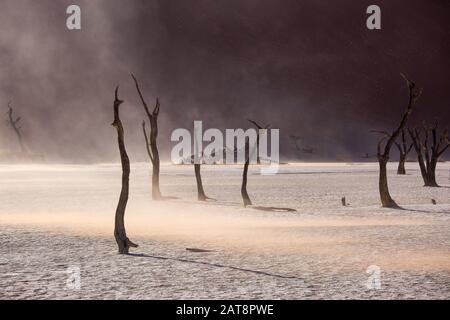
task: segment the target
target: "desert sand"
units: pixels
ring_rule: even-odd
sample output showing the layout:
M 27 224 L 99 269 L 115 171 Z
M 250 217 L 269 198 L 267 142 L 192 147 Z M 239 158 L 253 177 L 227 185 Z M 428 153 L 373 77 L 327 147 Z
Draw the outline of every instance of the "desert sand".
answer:
M 272 176 L 260 175 L 257 165 L 250 167 L 248 189 L 255 206 L 274 206 L 295 208 L 297 212 L 271 212 L 243 207 L 240 194 L 241 166 L 202 166 L 203 181 L 206 193 L 218 201 L 203 203 L 196 201 L 196 187 L 193 167 L 164 164 L 161 170 L 161 189 L 164 195 L 179 197 L 175 200 L 152 201 L 150 195 L 150 165 L 145 163 L 132 164 L 129 201 L 125 217 L 128 237 L 140 245 L 129 255 L 119 255 L 113 235 L 114 215 L 120 189 L 120 166 L 116 164 L 82 165 L 0 165 L 0 299 L 11 299 L 284 299 L 343 298 L 372 299 L 450 299 L 450 199 L 449 162 L 438 164 L 437 175 L 441 188 L 424 188 L 416 163 L 406 163 L 407 176 L 396 176 L 396 162 L 389 165 L 390 190 L 393 197 L 404 209 L 398 210 L 381 208 L 377 189 L 378 168 L 376 163 L 293 163 L 282 165 L 279 174 Z M 367 288 L 370 275 L 366 271 L 369 266 L 379 266 L 381 288 Z M 73 270 L 79 270 L 79 287 L 71 285 Z M 209 252 L 191 252 L 185 248 L 201 248 Z M 344 195 L 350 206 L 343 207 L 340 200 Z

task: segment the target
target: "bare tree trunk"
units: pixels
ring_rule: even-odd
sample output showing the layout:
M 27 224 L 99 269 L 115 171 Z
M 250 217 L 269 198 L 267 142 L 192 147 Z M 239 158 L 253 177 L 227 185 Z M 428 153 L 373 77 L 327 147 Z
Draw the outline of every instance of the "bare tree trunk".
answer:
M 208 198 L 205 193 L 202 182 L 201 173 L 201 164 L 203 161 L 203 152 L 200 152 L 198 147 L 199 143 L 198 139 L 197 141 L 198 133 L 194 127 L 194 143 L 195 147 L 194 154 L 192 157 L 193 158 L 194 168 L 197 186 L 198 198 L 199 201 L 205 201 L 210 198 Z
M 145 139 L 147 153 L 152 163 L 152 200 L 158 200 L 162 199 L 160 188 L 159 180 L 160 170 L 160 163 L 159 154 L 157 146 L 158 126 L 157 121 L 160 109 L 159 99 L 157 97 L 155 107 L 153 111 L 154 112 L 150 112 L 146 103 L 140 90 L 139 85 L 137 80 L 133 74 L 131 74 L 143 106 L 149 120 L 150 124 L 150 134 L 148 137 L 145 127 L 145 120 L 143 123 L 143 131 Z
M 398 167 L 397 174 L 400 175 L 404 175 L 406 174 L 405 165 L 406 159 L 406 155 L 402 153 L 401 152 Z
M 156 200 L 160 200 L 162 197 L 160 189 L 160 179 L 159 181 L 160 173 L 160 162 L 159 157 L 155 152 L 154 155 L 156 155 L 156 160 L 155 158 L 153 163 L 152 170 L 152 199 Z
M 437 160 L 439 160 L 433 156 L 430 162 L 430 167 L 428 171 L 428 175 L 427 184 L 426 186 L 433 187 L 439 187 L 439 185 L 437 184 L 435 172 L 437 164 Z
M 396 145 L 399 151 L 400 156 L 398 168 L 397 173 L 399 175 L 406 175 L 405 164 L 407 156 L 411 150 L 413 145 L 413 143 L 410 144 L 409 148 L 407 147 L 406 140 L 405 130 L 403 129 L 402 128 L 401 135 L 401 142 L 399 143 L 395 142 Z
M 14 131 L 17 137 L 20 147 L 22 153 L 26 153 L 26 149 L 24 144 L 23 142 L 22 135 L 20 131 L 20 126 L 19 128 L 18 124 L 21 119 L 21 117 L 16 117 L 18 118 L 14 119 L 13 114 L 13 110 L 11 106 L 11 104 L 9 101 L 8 106 L 8 123 L 10 124 Z
M 379 190 L 382 207 L 398 208 L 398 206 L 390 195 L 388 186 L 387 173 L 387 165 L 391 148 L 400 134 L 403 130 L 407 122 L 409 116 L 415 103 L 420 96 L 423 89 L 416 91 L 415 88 L 415 83 L 410 81 L 402 74 L 401 74 L 407 85 L 409 92 L 409 99 L 407 107 L 397 128 L 390 135 L 388 132 L 382 131 L 380 132 L 385 136 L 378 142 L 377 155 L 380 170 L 379 179 Z M 382 145 L 386 139 L 387 141 L 383 149 Z
M 378 157 L 380 172 L 379 173 L 379 188 L 382 207 L 387 207 L 394 208 L 398 207 L 397 203 L 393 200 L 390 194 L 388 186 L 387 173 L 387 166 L 388 158 L 381 156 L 382 157 Z
M 124 137 L 124 131 L 119 114 L 119 108 L 123 101 L 118 99 L 118 87 L 116 87 L 114 105 L 114 120 L 112 124 L 117 130 L 118 138 L 118 143 L 121 160 L 122 170 L 122 187 L 118 204 L 116 209 L 114 234 L 119 250 L 119 254 L 128 254 L 130 247 L 137 247 L 137 245 L 130 241 L 126 234 L 124 219 L 125 211 L 128 199 L 129 191 L 130 162 L 125 148 Z
M 152 165 L 153 169 L 152 176 L 152 199 L 158 200 L 162 198 L 160 188 L 159 178 L 160 176 L 160 163 L 159 152 L 157 146 L 157 138 L 158 132 L 157 119 L 159 112 L 159 101 L 157 98 L 155 108 L 150 119 L 151 128 L 150 137 L 150 146 L 152 153 L 152 160 L 153 158 Z
M 414 148 L 416 152 L 419 165 L 421 173 L 424 183 L 425 186 L 428 185 L 428 176 L 422 152 L 420 142 L 420 132 L 416 129 L 413 130 L 409 129 L 409 134 L 413 143 Z
M 197 185 L 198 196 L 198 200 L 201 201 L 206 201 L 208 198 L 205 193 L 203 188 L 201 174 L 200 172 L 201 166 L 200 164 L 194 164 L 194 167 Z
M 256 141 L 258 153 L 257 154 L 257 164 L 259 165 L 261 164 L 259 152 L 260 148 L 259 150 L 259 142 L 260 138 L 259 131 L 258 129 L 257 136 L 257 141 Z
M 242 184 L 241 189 L 241 193 L 245 207 L 248 205 L 252 205 L 252 203 L 249 197 L 247 190 L 247 178 L 248 168 L 250 160 L 249 147 L 249 142 L 248 138 L 246 138 L 245 145 L 245 152 L 246 160 L 244 165 L 243 176 Z
M 248 121 L 250 122 L 256 127 L 257 131 L 257 139 L 256 143 L 257 151 L 257 163 L 258 165 L 261 164 L 259 153 L 260 154 L 259 142 L 260 140 L 260 130 L 266 129 L 267 130 L 270 126 L 271 125 L 266 125 L 266 127 L 264 128 L 255 121 L 249 119 Z

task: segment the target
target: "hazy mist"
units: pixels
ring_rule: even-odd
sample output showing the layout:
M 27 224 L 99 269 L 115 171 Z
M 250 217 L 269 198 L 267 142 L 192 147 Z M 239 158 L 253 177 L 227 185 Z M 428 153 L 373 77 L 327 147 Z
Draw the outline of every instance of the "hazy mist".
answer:
M 2 0 L 0 7 L 0 109 L 6 112 L 8 101 L 12 101 L 16 114 L 22 116 L 24 140 L 31 151 L 44 154 L 48 160 L 70 162 L 103 162 L 118 161 L 116 134 L 111 125 L 114 86 L 120 85 L 119 97 L 125 101 L 121 108 L 128 152 L 132 161 L 147 160 L 140 124 L 145 115 L 129 74 L 133 72 L 138 78 L 149 105 L 153 106 L 157 96 L 161 101 L 159 144 L 163 160 L 168 158 L 171 145 L 170 134 L 177 127 L 192 128 L 193 120 L 203 120 L 203 128 L 249 128 L 248 118 L 279 128 L 282 158 L 309 160 L 306 154 L 298 154 L 289 139 L 290 134 L 300 136 L 304 146 L 317 147 L 317 155 L 325 158 L 352 157 L 356 159 L 366 153 L 374 153 L 376 137 L 368 131 L 372 129 L 392 129 L 407 104 L 407 90 L 398 72 L 403 72 L 425 89 L 416 106 L 410 124 L 418 124 L 422 119 L 437 120 L 444 126 L 450 124 L 448 81 L 450 70 L 450 30 L 448 26 L 450 3 L 444 0 L 422 1 L 376 1 L 382 11 L 382 30 L 371 31 L 366 28 L 366 8 L 372 1 L 341 1 L 330 4 L 312 0 L 300 1 L 239 0 L 217 1 L 144 1 L 94 0 L 60 1 Z M 70 3 L 81 6 L 82 30 L 69 31 L 66 27 L 66 9 Z M 14 135 L 3 120 L 0 129 L 0 151 L 14 150 L 17 146 Z

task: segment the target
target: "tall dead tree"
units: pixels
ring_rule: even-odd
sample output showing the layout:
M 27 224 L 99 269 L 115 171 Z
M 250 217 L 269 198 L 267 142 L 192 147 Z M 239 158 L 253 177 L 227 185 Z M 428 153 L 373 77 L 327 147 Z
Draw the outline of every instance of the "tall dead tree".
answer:
M 128 201 L 129 189 L 130 162 L 125 148 L 124 137 L 124 130 L 119 114 L 119 108 L 123 101 L 118 98 L 118 85 L 115 90 L 115 98 L 113 106 L 114 110 L 114 120 L 112 124 L 117 130 L 118 138 L 118 143 L 122 168 L 122 186 L 120 196 L 115 215 L 115 225 L 114 234 L 119 250 L 119 254 L 128 254 L 130 247 L 137 247 L 138 245 L 130 241 L 126 234 L 124 219 L 126 206 Z
M 447 128 L 442 132 L 438 139 L 438 127 L 436 123 L 431 129 L 425 124 L 423 125 L 424 131 L 424 139 L 421 141 L 421 131 L 416 128 L 414 129 L 409 129 L 409 133 L 413 143 L 417 155 L 422 177 L 424 182 L 424 186 L 434 187 L 438 187 L 435 171 L 439 159 L 442 155 L 450 146 L 450 142 Z M 429 145 L 429 137 L 431 133 L 431 145 Z
M 21 119 L 21 117 L 20 116 L 14 119 L 13 113 L 13 109 L 11 106 L 11 102 L 9 102 L 8 105 L 8 113 L 7 111 L 8 117 L 8 124 L 11 126 L 15 133 L 17 137 L 21 150 L 22 153 L 26 153 L 26 149 L 23 142 L 21 131 L 19 130 L 22 128 L 18 125 Z
M 245 207 L 248 205 L 252 205 L 252 203 L 249 197 L 247 190 L 247 176 L 250 159 L 249 139 L 246 136 L 245 145 L 245 161 L 243 173 L 243 177 L 241 189 L 241 193 Z
M 401 135 L 401 143 L 395 142 L 395 144 L 397 147 L 399 151 L 399 162 L 397 172 L 398 175 L 404 175 L 406 174 L 405 165 L 406 159 L 413 146 L 413 143 L 411 143 L 408 148 L 406 141 L 405 132 L 404 128 L 403 130 L 402 128 Z
M 260 132 L 261 134 L 260 130 L 266 130 L 271 126 L 269 125 L 265 125 L 267 126 L 263 127 L 256 122 L 256 121 L 248 119 L 248 121 L 252 123 L 257 129 L 257 138 L 256 145 L 258 153 L 257 154 L 257 163 L 258 165 L 261 164 L 259 153 L 259 146 Z
M 398 208 L 398 206 L 390 195 L 388 186 L 387 173 L 387 165 L 391 148 L 397 138 L 405 126 L 415 104 L 422 92 L 422 89 L 416 90 L 416 86 L 415 83 L 409 80 L 402 74 L 401 75 L 406 83 L 409 93 L 409 98 L 407 107 L 398 126 L 391 134 L 384 131 L 376 131 L 383 134 L 383 137 L 379 140 L 377 150 L 377 156 L 379 164 L 379 190 L 382 207 Z M 384 141 L 385 142 L 384 149 L 383 146 Z
M 149 121 L 150 125 L 150 131 L 149 136 L 146 131 L 146 126 L 145 119 L 142 123 L 143 134 L 144 134 L 147 153 L 149 157 L 152 164 L 152 200 L 158 200 L 162 199 L 159 182 L 160 166 L 159 152 L 158 151 L 157 144 L 158 128 L 157 121 L 160 109 L 159 99 L 157 97 L 155 106 L 152 112 L 150 112 L 146 102 L 142 95 L 137 79 L 132 73 L 131 75 L 133 79 L 144 109 Z

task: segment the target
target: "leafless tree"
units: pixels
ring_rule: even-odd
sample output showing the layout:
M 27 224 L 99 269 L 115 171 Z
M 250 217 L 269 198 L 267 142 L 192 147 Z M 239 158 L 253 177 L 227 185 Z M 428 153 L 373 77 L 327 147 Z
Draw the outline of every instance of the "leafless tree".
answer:
M 247 190 L 247 181 L 248 169 L 250 161 L 255 151 L 257 145 L 255 145 L 250 149 L 249 143 L 249 139 L 250 138 L 246 137 L 245 142 L 245 161 L 243 173 L 242 185 L 241 190 L 241 194 L 243 199 L 244 207 L 251 205 L 253 204 L 249 197 Z M 264 211 L 275 212 L 294 212 L 297 210 L 293 208 L 266 206 L 252 206 L 253 209 Z
M 401 143 L 395 142 L 395 144 L 397 147 L 399 151 L 399 157 L 400 155 L 399 162 L 397 172 L 398 175 L 406 175 L 405 164 L 407 156 L 411 150 L 412 146 L 413 148 L 413 143 L 411 143 L 408 148 L 406 141 L 405 132 L 404 128 L 403 130 L 402 128 L 401 135 Z
M 199 150 L 198 149 L 198 143 L 195 143 L 195 153 L 193 157 L 194 168 L 197 186 L 198 196 L 198 200 L 201 201 L 205 201 L 209 199 L 206 195 L 203 187 L 201 175 L 200 169 L 201 171 L 201 164 L 203 160 L 203 154 L 200 154 Z M 195 139 L 197 139 L 197 135 L 195 132 L 194 135 Z
M 115 98 L 113 106 L 114 108 L 114 120 L 112 124 L 117 130 L 118 138 L 118 143 L 121 160 L 122 170 L 122 186 L 120 196 L 115 215 L 115 225 L 114 234 L 119 250 L 119 254 L 128 254 L 130 247 L 137 247 L 137 244 L 130 241 L 126 234 L 124 219 L 125 211 L 128 200 L 129 188 L 130 162 L 125 148 L 124 135 L 124 131 L 119 114 L 119 108 L 123 101 L 118 98 L 118 85 L 115 90 Z
M 241 189 L 241 193 L 245 207 L 248 205 L 252 205 L 252 203 L 249 197 L 247 190 L 247 178 L 248 168 L 250 160 L 250 154 L 249 141 L 248 137 L 246 137 L 245 146 L 245 161 L 243 173 L 243 177 Z
M 267 130 L 270 126 L 271 125 L 267 125 L 264 127 L 258 124 L 256 121 L 248 119 L 248 121 L 254 125 L 257 129 L 257 139 L 256 144 L 258 153 L 257 154 L 257 164 L 261 164 L 259 153 L 259 142 L 261 130 Z
M 440 133 L 439 138 L 438 137 L 438 125 L 436 124 L 431 128 L 425 124 L 423 125 L 424 133 L 424 137 L 421 141 L 421 131 L 416 128 L 412 129 L 409 129 L 409 133 L 412 140 L 417 155 L 422 177 L 424 181 L 424 186 L 434 187 L 438 187 L 436 180 L 435 170 L 439 159 L 442 155 L 450 146 L 450 142 L 447 129 Z M 429 137 L 431 134 L 431 145 L 429 145 Z
M 208 198 L 205 193 L 204 190 L 202 182 L 201 173 L 200 174 L 201 165 L 196 163 L 194 165 L 194 169 L 196 178 L 198 195 L 198 200 L 201 201 L 206 201 Z
M 10 101 L 8 104 L 8 110 L 7 115 L 8 113 L 8 119 L 7 121 L 14 131 L 17 137 L 21 150 L 22 153 L 25 153 L 26 151 L 25 145 L 24 145 L 21 132 L 20 130 L 21 128 L 19 125 L 21 118 L 20 116 L 14 119 L 13 110 L 12 106 Z
M 388 186 L 387 173 L 387 165 L 391 148 L 397 138 L 405 126 L 415 104 L 422 92 L 422 89 L 417 90 L 415 83 L 409 80 L 402 74 L 401 74 L 407 85 L 409 96 L 407 107 L 397 128 L 391 133 L 383 131 L 374 131 L 383 134 L 383 137 L 379 140 L 377 150 L 377 156 L 379 164 L 379 190 L 381 201 L 383 207 L 397 208 L 399 207 L 390 195 Z
M 150 125 L 150 131 L 149 136 L 146 131 L 146 126 L 145 119 L 142 123 L 143 132 L 145 139 L 146 149 L 149 157 L 152 164 L 152 200 L 158 200 L 162 199 L 159 182 L 160 167 L 160 163 L 159 154 L 157 146 L 158 126 L 157 121 L 160 109 L 160 105 L 158 97 L 156 100 L 156 104 L 152 112 L 150 112 L 146 102 L 142 94 L 137 80 L 135 76 L 132 73 L 131 75 L 133 79 L 144 109 L 147 115 Z
M 299 136 L 293 135 L 291 135 L 289 136 L 292 141 L 293 141 L 295 149 L 298 151 L 301 151 L 301 148 L 298 143 L 299 143 L 300 140 L 301 142 L 301 137 Z

